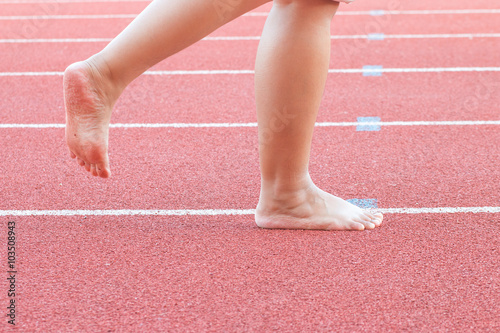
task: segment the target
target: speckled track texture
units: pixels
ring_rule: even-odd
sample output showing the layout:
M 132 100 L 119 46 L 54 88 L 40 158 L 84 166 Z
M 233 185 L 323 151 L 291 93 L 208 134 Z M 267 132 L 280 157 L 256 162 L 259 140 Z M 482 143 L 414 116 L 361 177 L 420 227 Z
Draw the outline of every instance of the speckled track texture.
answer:
M 258 147 L 252 72 L 258 39 L 271 5 L 266 5 L 214 32 L 210 37 L 152 68 L 155 72 L 138 78 L 125 92 L 115 108 L 112 124 L 126 124 L 110 129 L 110 156 L 113 176 L 107 180 L 93 178 L 69 158 L 64 141 L 64 117 L 61 73 L 66 66 L 99 50 L 140 12 L 148 3 L 128 1 L 25 3 L 0 0 L 0 245 L 1 251 L 0 332 L 14 331 L 7 321 L 7 221 L 17 222 L 16 332 L 500 332 L 500 240 L 500 4 L 493 0 L 421 1 L 359 0 L 349 5 L 342 4 L 333 24 L 331 69 L 316 128 L 310 170 L 317 185 L 344 198 L 363 200 L 386 212 L 383 226 L 372 231 L 342 232 L 262 230 L 255 225 L 251 211 L 257 203 L 259 188 Z M 358 117 L 378 117 L 379 123 L 357 127 Z M 133 127 L 129 124 L 151 124 L 158 127 Z M 215 209 L 230 210 L 229 216 Z

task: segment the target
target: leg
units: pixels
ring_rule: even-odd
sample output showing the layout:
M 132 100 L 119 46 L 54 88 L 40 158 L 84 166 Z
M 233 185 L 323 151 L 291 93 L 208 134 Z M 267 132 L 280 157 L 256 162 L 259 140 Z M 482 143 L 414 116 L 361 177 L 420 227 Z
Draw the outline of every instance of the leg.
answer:
M 95 176 L 108 177 L 110 173 L 108 154 L 108 131 L 112 108 L 120 95 L 127 85 L 153 65 L 201 39 L 222 25 L 271 0 L 156 0 L 147 7 L 130 25 L 101 52 L 84 61 L 73 64 L 66 69 L 64 77 L 64 89 L 66 112 L 66 140 L 70 151 L 70 155 Z
M 265 228 L 357 230 L 372 229 L 382 223 L 382 216 L 363 211 L 357 207 L 316 187 L 309 176 L 308 167 L 313 130 L 327 75 L 330 56 L 330 23 L 339 4 L 328 0 L 274 0 L 274 5 L 265 26 L 257 57 L 255 78 L 261 172 L 262 177 L 261 192 L 256 214 L 257 225 Z

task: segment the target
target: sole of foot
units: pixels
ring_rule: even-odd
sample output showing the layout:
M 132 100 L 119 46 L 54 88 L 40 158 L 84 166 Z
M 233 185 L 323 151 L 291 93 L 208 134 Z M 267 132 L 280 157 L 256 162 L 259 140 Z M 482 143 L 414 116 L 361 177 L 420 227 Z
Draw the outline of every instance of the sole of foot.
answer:
M 114 103 L 105 92 L 108 85 L 104 77 L 90 61 L 82 61 L 70 65 L 65 71 L 63 79 L 64 98 L 66 113 L 66 127 L 65 134 L 71 157 L 76 159 L 79 165 L 96 177 L 108 178 L 111 174 L 108 155 L 108 142 L 109 124 Z

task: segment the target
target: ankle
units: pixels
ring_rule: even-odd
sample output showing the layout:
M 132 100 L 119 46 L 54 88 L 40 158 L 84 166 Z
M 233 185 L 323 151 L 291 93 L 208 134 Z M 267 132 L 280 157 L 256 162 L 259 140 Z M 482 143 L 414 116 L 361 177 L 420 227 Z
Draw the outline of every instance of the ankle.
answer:
M 261 189 L 258 208 L 265 210 L 274 210 L 275 206 L 281 207 L 288 206 L 289 209 L 302 204 L 309 199 L 311 193 L 316 187 L 309 176 L 309 173 L 303 177 L 297 179 L 284 181 L 280 179 L 268 180 L 262 180 L 261 185 Z
M 97 53 L 86 60 L 85 62 L 91 69 L 93 73 L 99 81 L 101 86 L 100 87 L 109 99 L 114 103 L 122 93 L 126 86 L 112 70 L 105 58 L 101 53 Z

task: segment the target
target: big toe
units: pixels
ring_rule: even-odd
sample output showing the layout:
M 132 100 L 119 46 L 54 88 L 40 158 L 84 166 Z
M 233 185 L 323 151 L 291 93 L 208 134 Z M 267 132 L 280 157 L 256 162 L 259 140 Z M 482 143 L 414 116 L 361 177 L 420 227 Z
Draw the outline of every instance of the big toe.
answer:
M 109 165 L 105 164 L 97 164 L 96 167 L 96 171 L 98 176 L 102 178 L 108 178 L 111 174 L 110 168 Z

